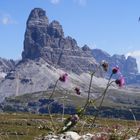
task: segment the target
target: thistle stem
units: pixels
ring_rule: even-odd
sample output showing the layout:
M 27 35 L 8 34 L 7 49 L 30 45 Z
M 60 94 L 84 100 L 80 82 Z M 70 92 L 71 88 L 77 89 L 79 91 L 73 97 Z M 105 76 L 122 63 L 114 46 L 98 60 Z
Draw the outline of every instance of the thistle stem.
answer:
M 55 127 L 52 115 L 50 109 L 50 104 L 52 103 L 48 104 L 48 113 L 50 118 L 51 124 L 53 128 L 54 132 L 56 128 L 57 127 Z M 52 98 L 56 88 L 57 84 L 59 80 L 59 78 L 55 83 L 54 87 L 50 96 L 48 99 L 49 100 Z
M 50 100 L 52 97 L 55 91 L 57 84 L 59 80 L 59 78 L 55 83 L 54 87 L 50 96 L 48 99 Z
M 48 112 L 50 119 L 51 124 L 53 128 L 52 128 L 55 133 L 56 128 L 54 122 L 50 109 L 50 103 L 48 106 Z
M 113 75 L 113 73 L 111 74 L 106 87 L 102 95 L 102 97 L 101 101 L 99 105 L 99 108 L 96 114 L 95 115 L 92 123 L 91 126 L 95 123 L 96 119 L 97 118 L 102 105 L 106 94 L 108 89 L 112 82 L 110 82 Z
M 92 80 L 95 73 L 94 71 L 91 75 L 91 77 L 88 91 L 88 95 L 86 103 L 83 110 L 85 111 L 89 103 L 90 96 L 91 90 Z

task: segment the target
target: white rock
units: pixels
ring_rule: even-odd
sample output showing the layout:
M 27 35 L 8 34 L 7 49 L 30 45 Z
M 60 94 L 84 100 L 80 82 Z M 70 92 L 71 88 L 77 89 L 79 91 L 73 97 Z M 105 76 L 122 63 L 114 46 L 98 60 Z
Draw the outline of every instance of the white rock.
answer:
M 136 137 L 131 137 L 127 140 L 140 140 Z
M 58 137 L 58 136 L 50 134 L 44 137 L 46 138 L 43 139 L 48 140 L 59 140 Z
M 94 136 L 92 134 L 88 133 L 87 134 L 82 136 L 80 140 L 92 140 L 90 139 Z
M 60 140 L 78 140 L 82 137 L 75 132 L 69 131 L 67 132 L 65 132 L 65 133 L 61 135 Z

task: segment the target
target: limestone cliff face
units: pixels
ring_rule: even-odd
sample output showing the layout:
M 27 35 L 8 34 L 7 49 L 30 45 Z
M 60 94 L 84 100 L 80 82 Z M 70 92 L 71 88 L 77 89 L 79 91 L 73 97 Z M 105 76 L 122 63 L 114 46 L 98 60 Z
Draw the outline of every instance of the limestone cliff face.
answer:
M 45 11 L 39 8 L 34 8 L 31 12 L 27 21 L 27 26 L 25 34 L 24 45 L 24 49 L 22 55 L 23 60 L 30 59 L 42 58 L 47 62 L 52 65 L 56 67 L 60 67 L 67 70 L 77 73 L 80 73 L 85 72 L 89 70 L 89 68 L 94 68 L 94 64 L 96 64 L 95 60 L 90 53 L 85 53 L 77 44 L 76 40 L 71 37 L 66 37 L 65 38 L 63 29 L 61 25 L 58 21 L 53 20 L 50 24 L 48 18 L 46 15 Z

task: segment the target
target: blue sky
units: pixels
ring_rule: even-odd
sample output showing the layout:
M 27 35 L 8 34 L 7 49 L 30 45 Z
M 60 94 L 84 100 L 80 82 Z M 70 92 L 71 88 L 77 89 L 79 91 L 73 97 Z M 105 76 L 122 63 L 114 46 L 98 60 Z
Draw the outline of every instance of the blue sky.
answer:
M 0 57 L 8 58 L 17 59 L 21 58 L 21 53 L 23 49 L 23 44 L 24 36 L 26 25 L 26 21 L 30 12 L 33 8 L 38 7 L 45 9 L 50 22 L 53 20 L 58 20 L 63 27 L 66 36 L 71 36 L 76 39 L 79 46 L 81 47 L 85 44 L 92 48 L 98 48 L 108 52 L 108 53 L 112 55 L 117 53 L 118 54 L 125 54 L 126 56 L 131 55 L 138 59 L 137 60 L 139 65 L 140 70 L 140 22 L 137 21 L 140 15 L 140 0 L 1 0 L 0 3 Z

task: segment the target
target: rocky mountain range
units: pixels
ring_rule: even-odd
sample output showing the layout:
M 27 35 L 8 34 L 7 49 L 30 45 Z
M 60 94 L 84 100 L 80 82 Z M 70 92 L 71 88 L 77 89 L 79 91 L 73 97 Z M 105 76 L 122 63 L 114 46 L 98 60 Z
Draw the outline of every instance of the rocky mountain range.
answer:
M 124 55 L 115 55 L 111 56 L 105 52 L 101 50 L 96 49 L 92 50 L 86 45 L 81 48 L 77 44 L 76 40 L 69 36 L 65 37 L 63 29 L 61 25 L 58 21 L 54 21 L 50 22 L 44 10 L 40 8 L 36 8 L 31 11 L 26 24 L 26 29 L 24 39 L 24 48 L 22 54 L 22 60 L 17 63 L 13 63 L 15 62 L 10 60 L 11 61 L 2 60 L 2 65 L 0 65 L 1 73 L 3 72 L 7 75 L 0 80 L 0 96 L 1 102 L 5 97 L 19 95 L 27 93 L 31 93 L 35 92 L 44 91 L 52 88 L 55 82 L 59 77 L 63 73 L 67 72 L 69 76 L 69 81 L 64 85 L 61 83 L 59 83 L 61 87 L 66 88 L 70 90 L 74 88 L 75 86 L 79 86 L 83 91 L 89 88 L 88 87 L 90 77 L 88 73 L 96 68 L 103 59 L 109 62 L 110 68 L 115 65 L 119 66 L 121 70 L 123 75 L 127 78 L 127 82 L 130 83 L 140 82 L 136 60 L 130 56 L 126 59 Z M 102 78 L 102 71 L 101 68 L 94 79 L 93 92 L 96 93 L 98 92 L 96 88 L 102 88 L 106 86 L 107 79 Z M 134 90 L 131 91 L 134 92 Z M 135 92 L 138 93 L 138 91 Z
M 97 62 L 101 62 L 101 60 L 106 60 L 109 64 L 109 69 L 108 73 L 110 74 L 111 72 L 111 68 L 116 65 L 119 66 L 121 72 L 125 78 L 127 84 L 139 84 L 140 82 L 140 74 L 138 73 L 138 69 L 136 59 L 130 56 L 129 55 L 126 59 L 125 55 L 118 55 L 116 54 L 112 56 L 108 54 L 109 53 L 103 51 L 99 49 L 95 49 L 91 50 L 92 55 L 93 55 Z

